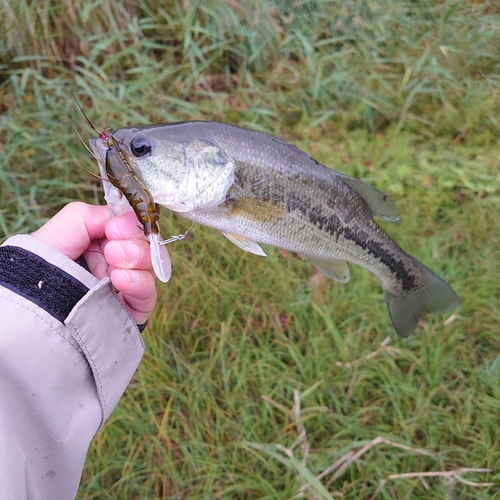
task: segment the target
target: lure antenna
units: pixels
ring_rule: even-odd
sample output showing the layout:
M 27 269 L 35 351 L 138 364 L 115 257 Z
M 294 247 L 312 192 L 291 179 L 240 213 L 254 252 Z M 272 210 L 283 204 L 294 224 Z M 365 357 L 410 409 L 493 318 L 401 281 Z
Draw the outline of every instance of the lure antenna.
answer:
M 110 182 L 109 179 L 106 179 L 96 174 L 79 163 L 75 161 L 74 163 L 79 167 L 81 168 L 94 177 L 98 179 L 103 182 Z
M 82 143 L 87 150 L 93 157 L 97 162 L 102 164 L 102 163 L 101 159 L 97 157 L 84 141 L 77 129 L 74 127 L 75 131 L 79 138 Z M 105 181 L 110 181 L 96 174 L 85 167 L 76 162 L 75 162 L 78 166 L 88 172 L 88 173 L 104 182 Z
M 97 162 L 103 165 L 104 164 L 102 160 L 97 156 L 94 153 L 87 145 L 76 128 L 77 127 L 74 127 L 75 131 L 79 138 L 82 143 L 87 150 Z
M 93 130 L 99 135 L 101 139 L 106 140 L 108 139 L 108 137 L 105 132 L 106 131 L 99 131 L 93 124 L 87 116 L 82 107 L 78 101 L 74 93 L 73 92 L 73 96 L 78 107 L 82 113 L 88 123 L 92 129 Z M 107 124 L 107 119 L 106 121 L 106 126 Z

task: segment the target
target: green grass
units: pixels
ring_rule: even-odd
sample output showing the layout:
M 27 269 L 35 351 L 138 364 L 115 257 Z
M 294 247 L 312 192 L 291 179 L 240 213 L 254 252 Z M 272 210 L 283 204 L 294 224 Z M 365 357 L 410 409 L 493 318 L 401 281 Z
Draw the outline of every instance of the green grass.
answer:
M 388 227 L 399 243 L 452 283 L 464 301 L 453 324 L 444 325 L 445 318 L 427 319 L 416 335 L 404 341 L 394 337 L 380 289 L 370 274 L 355 267 L 349 285 L 314 279 L 314 270 L 301 260 L 270 248 L 267 260 L 246 255 L 209 229 L 196 226 L 187 240 L 170 246 L 175 275 L 169 285 L 160 287 L 159 307 L 144 338 L 147 346 L 145 359 L 120 405 L 96 442 L 88 461 L 81 498 L 237 498 L 292 498 L 306 477 L 278 446 L 290 448 L 299 436 L 294 415 L 294 390 L 302 392 L 301 416 L 310 448 L 306 468 L 314 477 L 351 450 L 358 450 L 377 435 L 418 450 L 414 452 L 380 443 L 347 468 L 328 488 L 331 494 L 341 493 L 345 498 L 370 498 L 384 478 L 391 474 L 452 470 L 459 467 L 492 468 L 491 474 L 464 473 L 464 479 L 497 484 L 500 461 L 498 442 L 500 375 L 498 330 L 500 285 L 498 263 L 500 237 L 496 229 L 499 180 L 495 176 L 497 149 L 487 151 L 435 142 L 419 142 L 417 137 L 403 133 L 393 140 L 353 132 L 347 141 L 339 143 L 320 135 L 308 138 L 301 146 L 318 144 L 316 157 L 325 161 L 335 149 L 338 166 L 351 154 L 352 162 L 343 165 L 343 170 L 367 178 L 396 196 L 401 212 L 401 225 Z M 492 498 L 499 489 L 467 486 L 456 481 L 427 478 L 428 491 L 419 479 L 389 479 L 377 498 Z M 164 234 L 180 233 L 188 224 L 164 214 Z M 367 357 L 389 335 L 392 342 L 373 357 Z M 377 176 L 362 166 L 368 154 Z M 294 458 L 301 462 L 300 443 L 294 450 Z M 422 449 L 434 452 L 433 456 L 415 454 Z
M 245 254 L 214 231 L 197 225 L 185 240 L 169 246 L 175 273 L 170 283 L 159 287 L 159 302 L 144 336 L 147 352 L 128 390 L 90 448 L 78 499 L 293 498 L 306 483 L 305 498 L 390 499 L 500 499 L 500 346 L 499 115 L 498 86 L 500 10 L 493 2 L 262 2 L 170 2 L 165 10 L 146 0 L 126 1 L 121 8 L 107 0 L 64 3 L 14 1 L 0 4 L 0 197 L 0 237 L 35 229 L 64 204 L 75 199 L 103 203 L 99 182 L 74 163 L 96 170 L 72 126 L 88 137 L 90 133 L 72 98 L 74 91 L 98 127 L 139 123 L 213 118 L 278 134 L 332 168 L 368 181 L 392 196 L 401 211 L 401 224 L 383 224 L 398 243 L 451 283 L 464 301 L 452 323 L 446 317 L 427 318 L 414 336 L 402 341 L 393 332 L 379 285 L 369 273 L 351 265 L 352 280 L 347 286 L 324 279 L 302 260 L 269 247 L 267 259 Z M 488 472 L 463 472 L 461 479 L 494 485 L 468 485 L 453 477 L 388 477 L 395 474 L 452 471 L 459 468 L 492 469 Z M 190 223 L 162 211 L 163 236 L 182 233 Z

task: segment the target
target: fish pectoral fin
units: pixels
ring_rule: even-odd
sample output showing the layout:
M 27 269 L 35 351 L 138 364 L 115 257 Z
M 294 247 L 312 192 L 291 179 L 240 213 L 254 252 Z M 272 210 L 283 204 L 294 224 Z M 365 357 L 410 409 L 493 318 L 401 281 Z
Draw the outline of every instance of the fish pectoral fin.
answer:
M 278 202 L 256 197 L 244 197 L 240 198 L 235 198 L 230 200 L 230 215 L 234 217 L 238 217 L 263 223 L 270 223 L 278 221 L 282 219 L 286 216 L 288 212 L 286 206 L 283 202 Z
M 350 273 L 349 268 L 346 261 L 336 260 L 327 260 L 313 259 L 309 257 L 300 256 L 308 261 L 322 273 L 326 276 L 332 279 L 340 282 L 345 283 L 349 282 L 350 278 Z
M 360 180 L 342 174 L 338 174 L 342 181 L 359 195 L 368 205 L 374 216 L 390 221 L 399 222 L 399 212 L 397 207 L 393 200 L 387 195 L 370 185 Z
M 259 244 L 244 237 L 231 233 L 222 232 L 223 235 L 230 241 L 241 249 L 247 252 L 252 253 L 256 255 L 266 257 L 267 255 L 262 249 Z

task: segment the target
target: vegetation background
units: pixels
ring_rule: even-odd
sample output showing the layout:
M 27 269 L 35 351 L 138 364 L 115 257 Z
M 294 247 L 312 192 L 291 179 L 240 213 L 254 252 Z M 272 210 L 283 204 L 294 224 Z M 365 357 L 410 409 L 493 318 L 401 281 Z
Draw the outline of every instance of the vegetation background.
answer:
M 212 230 L 196 226 L 185 241 L 169 246 L 175 273 L 169 285 L 159 285 L 160 300 L 144 336 L 147 349 L 144 360 L 123 399 L 93 443 L 88 456 L 78 499 L 282 498 L 411 499 L 500 499 L 500 363 L 499 174 L 500 4 L 492 0 L 369 1 L 311 0 L 124 0 L 116 3 L 109 0 L 11 0 L 0 4 L 0 231 L 2 238 L 38 227 L 65 203 L 81 199 L 102 204 L 100 183 L 77 165 L 96 170 L 93 160 L 79 142 L 73 126 L 85 136 L 93 135 L 73 101 L 74 92 L 98 127 L 196 119 L 224 121 L 279 135 L 328 166 L 372 183 L 395 198 L 402 214 L 400 226 L 384 225 L 398 243 L 449 281 L 464 300 L 453 316 L 427 318 L 413 337 L 398 340 L 391 327 L 380 288 L 369 272 L 354 268 L 348 286 L 326 280 L 308 264 L 285 252 L 270 248 L 267 260 L 245 254 Z M 179 234 L 187 228 L 187 222 L 162 211 L 163 234 Z

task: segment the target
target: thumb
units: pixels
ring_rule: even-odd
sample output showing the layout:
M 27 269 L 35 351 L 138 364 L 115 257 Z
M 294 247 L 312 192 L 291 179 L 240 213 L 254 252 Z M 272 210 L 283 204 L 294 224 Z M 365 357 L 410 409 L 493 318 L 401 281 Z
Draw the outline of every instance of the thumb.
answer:
M 40 228 L 30 235 L 31 236 L 46 243 L 71 259 L 74 260 L 81 256 L 89 246 L 91 241 L 97 239 L 105 237 L 105 227 L 106 223 L 111 217 L 109 208 L 105 206 L 95 206 L 80 202 L 72 202 L 67 205 L 59 212 Z

